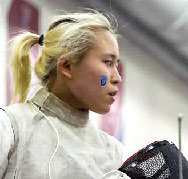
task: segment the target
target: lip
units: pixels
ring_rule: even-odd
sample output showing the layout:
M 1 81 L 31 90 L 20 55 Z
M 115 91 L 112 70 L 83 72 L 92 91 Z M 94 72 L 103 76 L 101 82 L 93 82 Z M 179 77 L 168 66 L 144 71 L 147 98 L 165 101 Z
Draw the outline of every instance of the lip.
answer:
M 118 91 L 119 90 L 115 90 L 115 91 L 108 93 L 113 102 L 115 101 L 115 96 L 117 95 Z
M 116 91 L 109 92 L 108 94 L 113 97 L 115 97 L 117 95 L 118 91 L 119 90 L 114 90 Z
M 113 96 L 109 95 L 111 100 L 112 100 L 113 103 L 115 100 L 115 96 Z

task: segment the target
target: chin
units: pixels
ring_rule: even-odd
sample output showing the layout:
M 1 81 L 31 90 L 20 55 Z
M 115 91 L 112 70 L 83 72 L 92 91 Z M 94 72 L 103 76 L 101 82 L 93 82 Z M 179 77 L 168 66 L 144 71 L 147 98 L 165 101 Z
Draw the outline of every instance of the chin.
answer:
M 92 110 L 90 111 L 92 111 L 99 114 L 105 114 L 109 112 L 110 112 L 110 106 L 108 106 L 105 108 L 103 107 Z

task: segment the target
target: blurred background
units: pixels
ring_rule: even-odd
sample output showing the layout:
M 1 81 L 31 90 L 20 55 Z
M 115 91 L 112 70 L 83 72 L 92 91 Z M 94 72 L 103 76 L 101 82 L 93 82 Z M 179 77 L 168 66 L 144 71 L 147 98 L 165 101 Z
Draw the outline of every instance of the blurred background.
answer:
M 122 60 L 119 70 L 123 79 L 123 83 L 119 87 L 119 93 L 110 113 L 102 116 L 93 113 L 89 114 L 93 122 L 96 126 L 114 136 L 125 145 L 125 157 L 129 156 L 151 142 L 164 139 L 172 141 L 178 146 L 178 114 L 183 113 L 182 130 L 182 151 L 186 158 L 188 158 L 188 34 L 188 0 L 94 0 L 30 0 L 0 0 L 0 12 L 1 16 L 0 23 L 0 105 L 8 105 L 12 96 L 13 88 L 10 72 L 10 55 L 8 50 L 10 38 L 19 30 L 27 29 L 38 34 L 45 34 L 52 17 L 57 14 L 61 14 L 65 11 L 76 11 L 85 8 L 93 8 L 100 11 L 110 13 L 114 15 L 118 22 L 119 26 L 118 32 L 121 36 L 119 39 L 120 57 Z M 32 54 L 34 64 L 40 50 L 35 47 Z

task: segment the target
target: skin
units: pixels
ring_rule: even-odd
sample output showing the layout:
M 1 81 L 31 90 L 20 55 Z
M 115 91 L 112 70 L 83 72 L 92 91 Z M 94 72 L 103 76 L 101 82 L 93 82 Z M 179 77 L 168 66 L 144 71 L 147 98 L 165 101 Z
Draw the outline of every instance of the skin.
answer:
M 118 65 L 119 53 L 118 46 L 117 42 L 112 33 L 106 30 L 96 32 L 97 39 L 95 45 L 89 50 L 80 63 L 76 64 L 70 62 L 66 57 L 62 56 L 58 59 L 57 68 L 57 75 L 51 88 L 50 91 L 60 99 L 72 107 L 79 110 L 90 110 L 102 114 L 109 112 L 111 104 L 116 100 L 109 94 L 117 90 L 117 85 L 122 82 L 122 80 L 117 70 Z M 101 86 L 100 82 L 102 74 L 108 77 L 108 81 L 104 87 Z

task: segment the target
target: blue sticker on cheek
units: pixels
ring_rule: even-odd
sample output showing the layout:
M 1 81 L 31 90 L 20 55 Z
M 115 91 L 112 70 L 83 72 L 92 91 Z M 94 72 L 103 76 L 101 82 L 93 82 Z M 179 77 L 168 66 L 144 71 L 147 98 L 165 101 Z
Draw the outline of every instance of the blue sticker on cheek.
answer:
M 101 76 L 101 86 L 105 86 L 108 79 L 108 77 L 106 76 Z

